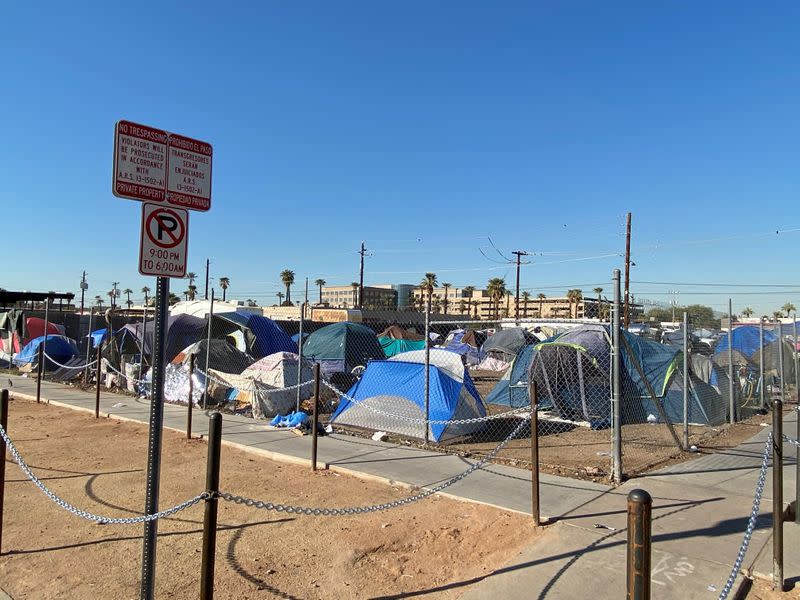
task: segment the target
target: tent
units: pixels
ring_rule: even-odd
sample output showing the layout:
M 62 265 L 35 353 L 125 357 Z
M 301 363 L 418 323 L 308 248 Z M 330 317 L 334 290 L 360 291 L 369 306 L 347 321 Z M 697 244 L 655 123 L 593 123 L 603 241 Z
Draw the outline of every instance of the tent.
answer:
M 450 332 L 445 340 L 444 348 L 449 351 L 460 355 L 465 364 L 469 366 L 474 366 L 480 363 L 486 357 L 480 348 L 487 338 L 485 333 L 469 329 L 465 330 L 459 329 Z
M 45 335 L 45 320 L 37 317 L 28 317 L 26 320 L 27 337 L 22 340 L 24 345 L 34 339 Z M 63 325 L 59 325 L 48 321 L 46 334 L 48 335 L 65 336 L 65 329 Z
M 378 340 L 386 356 L 391 357 L 403 352 L 417 350 L 425 348 L 425 337 L 412 331 L 406 330 L 399 326 L 395 325 L 391 325 L 378 335 Z
M 513 327 L 515 328 L 502 329 L 487 338 L 481 348 L 482 352 L 486 354 L 492 353 L 497 358 L 507 361 L 512 359 L 527 345 L 537 341 L 536 337 L 529 331 L 520 327 Z
M 760 334 L 758 325 L 745 325 L 732 328 L 733 365 L 738 370 L 757 374 L 759 368 L 760 356 Z M 764 349 L 764 360 L 765 372 L 773 376 L 778 376 L 779 361 L 778 350 L 782 347 L 784 363 L 783 377 L 784 381 L 792 382 L 794 378 L 794 365 L 792 344 L 772 330 L 765 327 L 763 331 Z M 727 368 L 730 361 L 729 354 L 729 334 L 723 334 L 719 339 L 713 355 L 714 362 L 717 366 Z M 713 377 L 711 383 L 717 383 Z
M 298 353 L 297 345 L 280 326 L 270 319 L 253 313 L 224 312 L 212 315 L 211 329 L 212 337 L 221 339 L 230 338 L 238 349 L 257 359 L 279 352 Z
M 211 369 L 210 373 L 216 379 L 229 384 L 230 389 L 226 394 L 227 399 L 252 405 L 253 418 L 259 419 L 287 413 L 295 408 L 297 400 L 297 389 L 286 389 L 297 385 L 298 367 L 298 354 L 285 352 L 278 352 L 258 360 L 239 374 L 225 373 Z M 309 366 L 303 365 L 300 383 L 313 381 L 313 373 Z M 314 393 L 311 385 L 300 388 L 300 401 L 307 399 Z
M 532 343 L 525 346 L 516 356 L 511 366 L 485 399 L 486 404 L 495 404 L 506 405 L 512 408 L 519 408 L 530 404 L 530 400 L 528 388 L 528 373 L 535 350 L 536 343 Z
M 88 336 L 90 340 L 90 347 L 95 348 L 103 343 L 107 337 L 108 332 L 107 328 L 103 328 L 92 332 Z
M 187 365 L 191 356 L 195 356 L 195 368 L 202 372 L 206 371 L 206 358 L 208 354 L 209 369 L 230 373 L 239 374 L 255 362 L 250 356 L 238 350 L 231 344 L 224 340 L 216 339 L 211 339 L 210 342 L 204 339 L 187 347 L 172 359 L 171 363 Z
M 391 325 L 385 329 L 385 330 L 378 334 L 378 338 L 389 338 L 397 340 L 420 341 L 425 339 L 424 335 L 417 333 L 413 331 L 404 329 L 397 325 Z
M 418 362 L 408 362 L 397 360 L 377 360 L 369 362 L 362 376 L 341 400 L 330 422 L 336 425 L 344 425 L 368 429 L 385 431 L 409 437 L 424 439 L 427 428 L 429 439 L 439 442 L 478 432 L 485 423 L 450 423 L 426 424 L 412 419 L 425 419 L 425 365 Z M 485 416 L 485 408 L 467 372 L 463 370 L 461 378 L 454 377 L 453 372 L 431 364 L 428 377 L 429 384 L 428 419 L 441 421 L 470 419 Z
M 300 333 L 297 333 L 293 335 L 292 334 L 291 339 L 295 344 L 299 344 L 300 337 Z M 304 341 L 310 334 L 307 332 L 303 332 L 302 336 Z
M 166 361 L 170 361 L 183 349 L 207 337 L 207 320 L 186 314 L 181 314 L 168 317 L 167 326 L 166 343 L 164 357 Z M 143 323 L 127 324 L 114 334 L 119 354 L 141 354 L 143 349 L 148 356 L 152 354 L 154 327 L 154 320 Z
M 46 335 L 45 351 L 48 356 L 59 363 L 64 364 L 71 359 L 79 354 L 77 346 L 74 340 L 65 336 L 59 335 Z M 40 336 L 32 340 L 25 345 L 20 352 L 14 356 L 13 363 L 19 366 L 31 364 L 37 361 L 39 348 L 45 341 L 45 336 Z M 59 368 L 52 360 L 45 359 L 45 368 L 48 370 L 55 370 Z
M 373 330 L 363 325 L 350 322 L 342 322 L 325 326 L 310 334 L 303 344 L 302 353 L 305 359 L 319 362 L 326 375 L 339 372 L 351 372 L 356 366 L 365 366 L 369 360 L 380 360 L 386 358 Z

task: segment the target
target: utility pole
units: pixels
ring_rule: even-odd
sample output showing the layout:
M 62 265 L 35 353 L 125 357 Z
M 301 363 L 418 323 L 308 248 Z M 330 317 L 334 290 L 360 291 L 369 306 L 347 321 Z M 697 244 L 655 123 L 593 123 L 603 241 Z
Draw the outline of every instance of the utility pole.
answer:
M 529 254 L 521 250 L 511 252 L 516 256 L 516 284 L 515 307 L 515 319 L 518 320 L 519 318 L 520 288 L 520 273 L 521 257 Z
M 84 302 L 85 290 L 88 289 L 88 285 L 86 281 L 86 271 L 84 270 L 82 274 L 80 285 L 81 292 L 80 309 L 80 313 L 82 316 L 84 309 Z
M 631 231 L 631 220 L 632 214 L 628 211 L 626 222 L 626 241 L 625 262 L 624 285 L 624 305 L 623 324 L 625 329 L 628 329 L 630 320 L 629 309 L 630 287 L 630 253 Z
M 112 282 L 112 289 L 111 304 L 111 308 L 114 309 L 115 307 L 115 300 L 117 296 L 117 287 L 119 283 L 120 282 Z
M 210 259 L 206 259 L 205 280 L 205 288 L 204 299 L 208 301 L 209 287 L 209 275 Z
M 364 257 L 366 252 L 365 243 L 363 240 L 361 243 L 359 254 L 360 254 L 360 267 L 359 286 L 358 295 L 357 308 L 362 309 L 363 296 L 364 264 Z

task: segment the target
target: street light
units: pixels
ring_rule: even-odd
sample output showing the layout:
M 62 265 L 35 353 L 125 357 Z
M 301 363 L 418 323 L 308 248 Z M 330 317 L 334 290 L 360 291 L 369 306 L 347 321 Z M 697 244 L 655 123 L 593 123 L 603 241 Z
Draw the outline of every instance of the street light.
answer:
M 668 290 L 667 292 L 670 296 L 669 304 L 672 306 L 672 323 L 675 324 L 675 310 L 678 305 L 678 300 L 677 296 L 680 294 L 680 290 Z

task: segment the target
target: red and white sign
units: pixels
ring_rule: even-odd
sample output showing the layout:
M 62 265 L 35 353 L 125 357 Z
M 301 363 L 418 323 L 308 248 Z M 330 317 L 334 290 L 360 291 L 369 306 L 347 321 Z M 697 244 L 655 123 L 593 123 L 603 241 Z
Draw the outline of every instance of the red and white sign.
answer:
M 139 266 L 139 272 L 143 275 L 160 276 L 182 278 L 186 273 L 189 213 L 185 210 L 152 203 L 143 203 Z
M 192 210 L 208 211 L 211 204 L 211 184 L 213 149 L 209 143 L 123 120 L 116 123 L 115 134 L 113 193 L 119 197 L 149 202 L 162 202 Z

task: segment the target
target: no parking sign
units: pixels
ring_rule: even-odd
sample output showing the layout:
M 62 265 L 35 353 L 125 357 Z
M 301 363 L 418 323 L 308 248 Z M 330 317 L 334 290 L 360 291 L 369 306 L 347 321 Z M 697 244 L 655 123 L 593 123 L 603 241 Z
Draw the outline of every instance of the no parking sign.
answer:
M 188 210 L 147 203 L 143 204 L 139 264 L 139 272 L 144 275 L 181 278 L 185 277 L 186 271 L 188 235 Z

